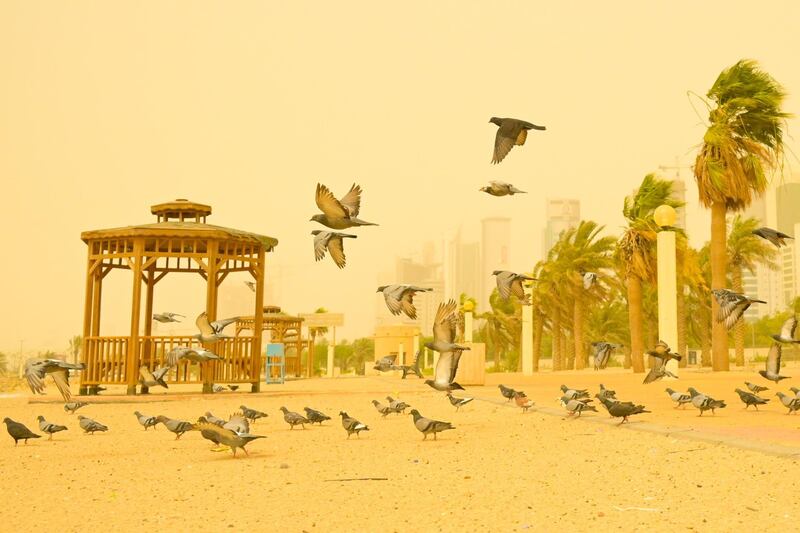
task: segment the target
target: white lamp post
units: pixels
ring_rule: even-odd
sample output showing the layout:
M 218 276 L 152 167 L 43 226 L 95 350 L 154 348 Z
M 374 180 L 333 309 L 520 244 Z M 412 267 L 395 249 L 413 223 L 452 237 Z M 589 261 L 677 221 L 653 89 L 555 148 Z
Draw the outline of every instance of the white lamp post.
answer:
M 671 229 L 676 221 L 676 212 L 671 206 L 661 205 L 654 211 L 654 220 L 662 230 L 657 233 L 657 273 L 658 295 L 658 337 L 673 349 L 677 349 L 678 337 L 677 308 L 676 234 Z M 671 360 L 666 363 L 666 369 L 674 375 L 678 376 L 678 361 Z M 681 354 L 684 358 L 687 354 Z
M 522 328 L 521 332 L 522 342 L 521 351 L 523 375 L 528 376 L 533 375 L 533 305 L 522 305 Z M 524 291 L 527 296 L 532 299 L 532 287 L 530 282 L 526 282 L 524 286 Z
M 473 319 L 474 305 L 471 300 L 467 300 L 463 305 L 464 313 L 464 340 L 467 344 L 473 342 Z

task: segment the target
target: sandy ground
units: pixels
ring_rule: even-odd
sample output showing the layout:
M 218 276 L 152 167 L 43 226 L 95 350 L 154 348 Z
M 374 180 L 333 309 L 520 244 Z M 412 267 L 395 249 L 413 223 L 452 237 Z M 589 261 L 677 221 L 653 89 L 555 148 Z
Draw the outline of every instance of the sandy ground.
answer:
M 165 531 L 275 530 L 298 531 L 552 531 L 573 530 L 726 531 L 755 527 L 761 531 L 794 530 L 798 520 L 799 461 L 712 443 L 694 441 L 534 412 L 524 414 L 502 400 L 495 385 L 500 382 L 523 389 L 540 405 L 555 409 L 559 383 L 596 390 L 599 381 L 617 390 L 620 398 L 644 403 L 654 412 L 640 417 L 641 422 L 691 428 L 711 433 L 740 436 L 758 441 L 800 446 L 800 416 L 786 416 L 776 400 L 760 413 L 745 411 L 732 389 L 753 373 L 713 374 L 689 370 L 669 386 L 685 389 L 689 385 L 728 401 L 729 408 L 699 418 L 695 409 L 674 410 L 663 390 L 667 383 L 642 386 L 640 376 L 610 371 L 598 374 L 589 371 L 539 375 L 527 378 L 515 374 L 489 375 L 486 387 L 468 387 L 468 394 L 478 399 L 457 414 L 445 398 L 418 381 L 381 377 L 306 380 L 267 386 L 261 394 L 224 393 L 208 396 L 178 391 L 130 399 L 105 396 L 78 412 L 109 425 L 108 434 L 82 435 L 75 417 L 65 413 L 48 384 L 51 403 L 29 403 L 29 394 L 0 398 L 0 417 L 10 416 L 37 431 L 36 415 L 70 426 L 50 443 L 43 438 L 17 447 L 0 427 L 0 466 L 5 488 L 0 518 L 0 531 L 160 530 Z M 211 452 L 209 443 L 193 432 L 178 440 L 162 426 L 146 432 L 137 424 L 133 411 L 193 420 L 207 410 L 225 417 L 243 404 L 269 412 L 270 417 L 255 424 L 251 432 L 268 436 L 249 445 L 250 456 L 233 458 L 229 452 Z M 425 443 L 408 416 L 393 415 L 383 420 L 370 403 L 389 394 L 404 399 L 429 417 L 453 422 L 457 429 Z M 278 409 L 282 404 L 297 412 L 310 405 L 334 417 L 322 427 L 289 430 Z M 372 427 L 358 439 L 347 439 L 336 414 L 343 409 Z M 367 481 L 338 481 L 352 478 L 387 478 Z

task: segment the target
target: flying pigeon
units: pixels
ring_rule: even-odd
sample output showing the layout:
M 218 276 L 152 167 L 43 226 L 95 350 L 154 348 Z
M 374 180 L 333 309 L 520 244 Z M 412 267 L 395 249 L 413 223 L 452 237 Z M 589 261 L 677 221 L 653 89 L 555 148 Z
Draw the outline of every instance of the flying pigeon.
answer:
M 716 400 L 709 396 L 698 392 L 695 388 L 689 387 L 688 391 L 691 396 L 691 402 L 693 406 L 700 410 L 700 417 L 707 410 L 711 410 L 713 415 L 715 413 L 715 409 L 720 408 L 725 408 L 727 404 L 722 400 Z
M 433 329 L 433 342 L 425 343 L 426 347 L 439 352 L 439 356 L 434 373 L 434 379 L 425 380 L 426 384 L 439 391 L 464 390 L 462 386 L 454 381 L 457 373 L 459 361 L 464 350 L 470 350 L 470 347 L 455 344 L 455 321 L 457 313 L 457 303 L 452 299 L 447 302 L 440 303 L 434 318 Z
M 531 305 L 530 295 L 525 294 L 522 282 L 523 280 L 530 281 L 535 281 L 535 278 L 522 274 L 518 274 L 508 271 L 494 270 L 492 275 L 496 276 L 496 282 L 499 294 L 506 302 L 512 294 L 524 305 Z
M 631 402 L 623 402 L 602 396 L 598 394 L 595 396 L 598 397 L 613 418 L 622 418 L 620 425 L 628 421 L 628 417 L 638 414 L 649 413 L 643 405 L 637 405 Z
M 183 359 L 198 363 L 221 359 L 218 355 L 211 351 L 203 348 L 191 348 L 187 346 L 179 346 L 167 352 L 166 361 L 167 367 L 170 368 L 177 365 Z
M 501 395 L 507 399 L 507 401 L 509 401 L 514 398 L 516 391 L 512 388 L 507 387 L 499 383 L 498 388 L 500 389 Z
M 323 213 L 314 215 L 310 220 L 317 222 L 335 230 L 342 230 L 359 226 L 377 226 L 378 224 L 367 222 L 358 218 L 362 190 L 359 185 L 353 184 L 345 196 L 338 200 L 328 188 L 317 182 L 315 198 L 316 204 Z
M 31 358 L 26 361 L 24 368 L 24 375 L 31 390 L 34 393 L 44 394 L 45 387 L 44 382 L 45 375 L 49 374 L 52 378 L 55 384 L 62 396 L 65 402 L 70 402 L 71 398 L 71 392 L 69 387 L 68 370 L 79 370 L 85 368 L 85 364 L 71 364 L 58 359 Z
M 176 313 L 168 312 L 164 312 L 160 313 L 154 313 L 152 316 L 153 320 L 161 323 L 182 322 L 174 317 L 180 317 L 185 318 L 185 316 Z
M 779 397 L 782 404 L 789 409 L 787 414 L 796 413 L 800 408 L 800 398 L 795 396 L 791 396 L 787 395 L 782 392 L 777 392 L 775 395 Z
M 464 397 L 466 398 L 459 398 L 454 396 L 448 392 L 447 397 L 452 405 L 456 407 L 457 412 L 463 406 L 474 400 L 474 398 Z
M 511 184 L 501 181 L 492 180 L 488 186 L 484 186 L 478 190 L 496 197 L 506 196 L 507 195 L 512 196 L 515 194 L 526 193 L 526 191 L 519 190 Z
M 758 410 L 758 405 L 763 405 L 769 402 L 769 399 L 762 398 L 752 393 L 743 390 L 737 387 L 735 390 L 739 396 L 742 402 L 746 405 L 746 410 L 751 405 L 755 406 L 756 410 Z
M 135 411 L 134 413 L 138 420 L 139 424 L 143 426 L 145 431 L 150 427 L 154 427 L 154 430 L 159 421 L 156 417 L 141 414 L 139 411 Z
M 800 398 L 800 388 L 795 387 L 791 387 L 790 390 L 794 393 L 797 398 Z
M 145 366 L 141 366 L 139 370 L 140 377 L 139 382 L 142 386 L 150 388 L 151 387 L 160 386 L 164 388 L 169 388 L 165 380 L 164 377 L 172 367 L 166 366 L 158 368 L 152 372 Z
M 306 418 L 308 419 L 310 424 L 318 423 L 321 425 L 326 420 L 330 420 L 331 418 L 323 413 L 317 410 L 305 406 L 304 410 L 306 414 Z
M 752 303 L 768 303 L 762 300 L 754 299 L 727 289 L 713 289 L 712 291 L 718 304 L 717 322 L 723 322 L 728 330 L 732 329 L 735 324 Z
M 780 380 L 789 378 L 789 376 L 780 376 L 782 349 L 782 345 L 776 342 L 771 347 L 768 353 L 766 361 L 766 369 L 759 371 L 759 374 L 766 379 L 778 383 Z
M 233 431 L 237 433 L 242 433 L 249 434 L 250 430 L 250 426 L 248 421 L 241 412 L 237 412 L 230 416 L 229 420 L 223 423 L 221 427 Z
M 435 441 L 436 439 L 436 433 L 456 428 L 451 423 L 429 419 L 422 416 L 417 409 L 412 409 L 409 414 L 413 417 L 414 425 L 424 436 L 423 440 L 426 440 L 429 434 L 433 434 Z
M 677 409 L 679 407 L 686 404 L 691 403 L 692 399 L 691 395 L 687 393 L 683 393 L 675 391 L 669 387 L 665 389 L 669 395 L 672 401 L 676 402 L 675 408 Z
M 614 390 L 609 389 L 605 388 L 602 382 L 599 386 L 600 392 L 599 391 L 599 396 L 603 398 L 615 399 L 616 393 Z
M 200 333 L 193 336 L 204 343 L 213 343 L 228 336 L 222 334 L 222 331 L 229 325 L 237 321 L 240 317 L 233 317 L 221 320 L 209 321 L 207 314 L 204 310 L 197 318 L 195 323 Z
M 612 353 L 614 349 L 622 348 L 622 345 L 602 341 L 591 343 L 594 350 L 594 369 L 597 370 L 605 369 Z
M 244 405 L 240 405 L 240 408 L 245 418 L 254 423 L 257 419 L 262 418 L 268 417 L 268 414 L 254 409 L 249 408 Z
M 320 261 L 325 257 L 326 251 L 329 251 L 332 259 L 337 266 L 342 270 L 346 265 L 346 259 L 343 247 L 343 238 L 357 238 L 357 236 L 349 234 L 319 230 L 314 230 L 310 233 L 314 236 L 314 246 L 315 260 Z
M 226 421 L 213 415 L 209 410 L 205 414 L 204 419 L 209 422 L 219 426 L 222 427 L 225 423 Z
M 385 298 L 386 305 L 391 313 L 396 316 L 402 313 L 406 314 L 411 320 L 417 320 L 416 308 L 413 304 L 413 298 L 417 292 L 428 292 L 434 290 L 431 288 L 425 288 L 412 285 L 397 284 L 385 285 L 378 287 L 376 292 L 381 292 Z
M 244 281 L 244 283 L 251 291 L 255 293 L 257 287 L 255 282 L 249 281 Z
M 418 350 L 412 365 L 400 365 L 393 368 L 402 370 L 402 375 L 401 379 L 406 379 L 408 374 L 415 374 L 418 378 L 422 379 L 423 375 L 420 366 L 421 354 L 421 350 Z
M 783 343 L 787 343 L 800 344 L 800 340 L 795 339 L 795 334 L 797 327 L 797 320 L 796 316 L 791 316 L 782 325 L 780 333 L 771 335 L 772 338 L 777 341 Z
M 289 411 L 285 406 L 280 408 L 284 415 L 284 419 L 290 426 L 290 430 L 294 428 L 297 425 L 301 425 L 302 429 L 305 429 L 305 424 L 310 424 L 309 420 L 304 417 L 298 413 Z
M 382 418 L 384 418 L 393 411 L 391 408 L 383 404 L 376 400 L 372 400 L 372 403 L 375 407 L 378 412 L 382 414 Z
M 85 406 L 90 404 L 87 402 L 77 401 L 79 402 L 68 402 L 64 404 L 64 410 L 68 413 L 73 414 L 79 409 Z
M 358 438 L 361 431 L 369 431 L 369 427 L 366 425 L 351 417 L 344 411 L 340 411 L 339 414 L 341 417 L 342 426 L 346 431 L 349 439 L 354 432 Z
M 523 392 L 515 392 L 515 397 L 514 395 L 515 402 L 517 406 L 522 408 L 524 414 L 530 408 L 534 406 L 534 402 L 527 397 Z
M 677 379 L 677 377 L 666 369 L 666 362 L 670 360 L 681 360 L 682 356 L 672 352 L 669 346 L 663 341 L 658 341 L 654 350 L 647 351 L 647 354 L 655 358 L 650 371 L 642 383 L 647 384 L 659 380 L 666 376 L 672 377 Z
M 162 415 L 156 417 L 157 422 L 162 423 L 168 430 L 176 435 L 176 440 L 178 440 L 184 433 L 193 429 L 193 425 L 191 422 L 175 419 L 171 419 Z
M 527 131 L 532 129 L 542 131 L 546 129 L 544 126 L 540 126 L 524 121 L 512 118 L 504 118 L 492 117 L 489 122 L 498 126 L 494 146 L 494 150 L 492 162 L 494 165 L 500 163 L 510 151 L 514 145 L 523 145 L 527 137 Z
M 564 396 L 571 400 L 572 399 L 588 398 L 589 394 L 588 390 L 584 389 L 569 389 L 566 385 L 561 384 L 560 388 Z
M 394 362 L 397 356 L 395 353 L 391 355 L 385 356 L 375 362 L 374 369 L 383 372 L 389 371 L 394 369 Z
M 41 436 L 34 433 L 21 423 L 14 421 L 7 417 L 3 421 L 6 425 L 7 431 L 14 440 L 16 447 L 19 440 L 24 440 L 26 445 L 29 438 L 40 438 Z
M 589 290 L 596 282 L 598 277 L 596 273 L 592 272 L 585 272 L 582 277 L 583 282 L 583 286 L 585 290 Z
M 46 421 L 43 416 L 39 415 L 37 418 L 39 425 L 40 430 L 44 433 L 47 433 L 49 436 L 48 440 L 52 440 L 52 434 L 69 429 L 65 426 L 52 423 Z
M 85 433 L 93 434 L 98 431 L 103 432 L 108 431 L 108 427 L 103 424 L 96 421 L 90 418 L 78 415 L 79 425 L 83 429 Z
M 792 237 L 776 230 L 766 227 L 762 227 L 752 231 L 752 233 L 770 242 L 774 245 L 779 248 L 787 245 L 784 239 L 793 239 Z
M 584 410 L 597 412 L 596 408 L 588 403 L 591 400 L 585 399 L 569 399 L 565 396 L 562 396 L 559 401 L 567 410 L 569 416 L 573 416 L 577 412 L 579 417 Z
M 207 422 L 198 421 L 198 423 L 194 424 L 191 429 L 201 431 L 201 434 L 213 442 L 227 446 L 232 450 L 234 458 L 236 455 L 236 449 L 239 448 L 247 455 L 249 455 L 245 447 L 249 442 L 257 439 L 266 437 L 258 435 L 252 435 L 248 433 L 238 433 L 232 430 L 223 428 L 211 423 Z
M 404 410 L 412 406 L 402 401 L 393 399 L 391 396 L 387 396 L 386 399 L 389 403 L 389 408 L 394 412 L 400 414 L 405 414 Z
M 768 387 L 766 387 L 754 384 L 750 382 L 745 381 L 745 384 L 750 391 L 756 394 L 757 394 L 764 391 L 769 390 Z

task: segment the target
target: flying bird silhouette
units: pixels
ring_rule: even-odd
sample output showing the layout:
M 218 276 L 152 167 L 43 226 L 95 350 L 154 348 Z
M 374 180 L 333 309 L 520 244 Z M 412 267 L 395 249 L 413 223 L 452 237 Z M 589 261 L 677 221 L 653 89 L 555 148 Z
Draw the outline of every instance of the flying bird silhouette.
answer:
M 310 221 L 315 221 L 332 229 L 341 230 L 359 226 L 377 226 L 378 224 L 367 222 L 357 218 L 360 210 L 360 206 L 362 189 L 358 185 L 353 184 L 347 194 L 339 200 L 333 194 L 326 186 L 318 183 L 316 188 L 315 201 L 322 214 L 313 215 Z
M 542 131 L 547 129 L 543 126 L 539 126 L 522 120 L 511 118 L 504 118 L 492 117 L 489 122 L 498 126 L 494 145 L 494 149 L 492 163 L 497 164 L 501 162 L 515 145 L 524 145 L 527 137 L 527 132 L 532 129 Z

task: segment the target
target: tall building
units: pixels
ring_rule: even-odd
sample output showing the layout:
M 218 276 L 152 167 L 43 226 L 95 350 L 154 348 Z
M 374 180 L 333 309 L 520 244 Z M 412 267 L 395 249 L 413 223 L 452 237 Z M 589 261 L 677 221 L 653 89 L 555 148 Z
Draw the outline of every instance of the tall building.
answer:
M 492 272 L 496 270 L 514 270 L 510 262 L 510 218 L 504 217 L 493 217 L 481 219 L 481 258 L 480 295 L 476 298 L 480 311 L 489 309 L 489 298 L 492 291 L 496 286 Z
M 546 223 L 544 231 L 542 257 L 546 258 L 549 251 L 558 239 L 561 232 L 567 229 L 575 227 L 580 223 L 580 204 L 579 200 L 571 199 L 548 199 L 546 202 Z
M 445 239 L 443 247 L 443 264 L 445 289 L 444 294 L 446 299 L 452 298 L 457 300 L 462 293 L 477 299 L 482 293 L 481 277 L 480 244 L 476 242 L 463 242 L 460 228 L 455 234 Z

